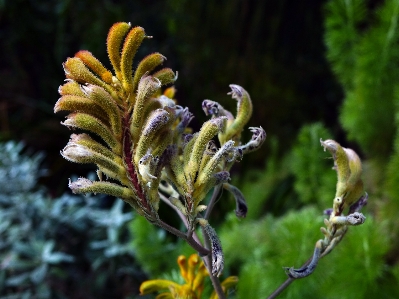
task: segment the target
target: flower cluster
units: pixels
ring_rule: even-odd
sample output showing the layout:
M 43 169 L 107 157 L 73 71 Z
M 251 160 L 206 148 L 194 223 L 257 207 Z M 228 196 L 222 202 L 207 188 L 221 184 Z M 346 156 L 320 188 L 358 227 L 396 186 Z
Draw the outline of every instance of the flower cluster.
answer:
M 140 294 L 144 295 L 155 292 L 162 292 L 155 298 L 160 299 L 186 298 L 195 299 L 200 299 L 204 289 L 204 279 L 209 275 L 203 262 L 202 262 L 197 254 L 192 254 L 188 259 L 182 255 L 178 257 L 177 262 L 179 266 L 181 275 L 185 282 L 182 286 L 173 281 L 160 279 L 150 280 L 143 282 L 140 287 Z M 237 276 L 230 276 L 224 280 L 221 284 L 224 293 L 237 284 L 238 280 Z M 217 299 L 218 297 L 214 291 L 211 295 L 210 299 Z
M 201 225 L 211 242 L 214 267 L 212 274 L 219 275 L 223 267 L 223 263 L 220 244 L 213 229 L 200 214 L 208 208 L 202 202 L 209 191 L 216 186 L 222 186 L 233 194 L 237 202 L 237 215 L 243 217 L 246 213 L 246 204 L 241 192 L 235 187 L 229 184 L 229 171 L 233 164 L 245 154 L 258 149 L 266 138 L 266 132 L 261 128 L 250 127 L 253 138 L 245 144 L 240 143 L 240 136 L 252 113 L 252 104 L 249 94 L 240 86 L 232 84 L 230 94 L 237 102 L 237 112 L 235 116 L 216 102 L 205 100 L 202 105 L 203 111 L 212 117 L 203 124 L 199 132 L 193 133 L 187 128 L 193 116 L 188 109 L 177 104 L 174 99 L 175 91 L 173 87 L 165 88 L 175 82 L 177 75 L 169 68 L 160 68 L 166 58 L 159 53 L 150 54 L 140 61 L 133 72 L 133 60 L 139 47 L 144 40 L 149 38 L 142 27 L 133 27 L 129 24 L 120 22 L 113 25 L 109 32 L 107 40 L 107 51 L 114 73 L 109 70 L 88 51 L 80 51 L 72 58 L 68 58 L 64 65 L 67 81 L 58 89 L 61 97 L 56 103 L 54 111 L 71 111 L 62 124 L 68 127 L 81 129 L 97 135 L 99 139 L 84 133 L 72 134 L 68 143 L 61 153 L 65 159 L 79 163 L 92 163 L 97 165 L 98 181 L 92 181 L 82 177 L 68 185 L 74 193 L 102 193 L 121 198 L 151 222 L 165 228 L 181 237 L 191 240 L 196 224 Z M 159 217 L 160 190 L 169 190 L 167 201 L 183 216 L 188 228 L 187 235 L 175 229 L 167 226 Z
M 347 231 L 349 226 L 356 226 L 364 223 L 366 218 L 363 214 L 359 212 L 367 203 L 368 196 L 363 187 L 363 182 L 361 178 L 362 170 L 361 160 L 354 150 L 343 147 L 334 140 L 328 140 L 324 141 L 320 140 L 322 146 L 331 153 L 334 160 L 334 165 L 333 169 L 337 171 L 337 178 L 336 193 L 333 202 L 333 208 L 326 211 L 329 216 L 324 222 L 326 226 L 321 228 L 321 232 L 324 234 L 325 238 L 316 242 L 313 256 L 308 264 L 299 269 L 289 268 L 285 268 L 289 277 L 294 278 L 302 278 L 311 274 L 315 269 L 319 259 L 332 251 L 336 245 L 340 242 Z M 344 215 L 344 210 L 348 210 L 348 215 Z

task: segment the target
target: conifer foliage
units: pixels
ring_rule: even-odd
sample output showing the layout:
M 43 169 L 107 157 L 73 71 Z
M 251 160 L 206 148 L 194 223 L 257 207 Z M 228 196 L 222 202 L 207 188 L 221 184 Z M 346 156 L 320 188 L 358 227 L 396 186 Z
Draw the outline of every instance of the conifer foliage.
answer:
M 398 99 L 399 75 L 399 2 L 395 0 L 386 0 L 374 10 L 367 9 L 367 2 L 363 0 L 346 1 L 342 0 L 329 1 L 326 7 L 326 32 L 325 37 L 327 48 L 327 56 L 338 79 L 343 86 L 345 97 L 341 112 L 341 121 L 344 128 L 347 132 L 349 138 L 359 143 L 365 153 L 369 156 L 387 157 L 391 150 L 396 130 L 394 126 L 395 110 L 395 103 Z

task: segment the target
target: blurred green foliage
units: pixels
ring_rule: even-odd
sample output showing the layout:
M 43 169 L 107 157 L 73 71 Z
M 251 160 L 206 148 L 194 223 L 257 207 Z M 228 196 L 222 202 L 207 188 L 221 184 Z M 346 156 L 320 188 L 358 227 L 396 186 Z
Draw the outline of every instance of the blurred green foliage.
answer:
M 281 296 L 285 298 L 395 298 L 399 296 L 398 279 L 399 222 L 397 216 L 399 212 L 399 178 L 397 170 L 399 166 L 398 110 L 399 30 L 399 5 L 397 1 L 387 1 L 375 3 L 359 0 L 350 1 L 332 0 L 325 5 L 325 38 L 327 46 L 327 56 L 335 73 L 345 92 L 345 97 L 340 113 L 340 120 L 350 139 L 358 143 L 344 146 L 352 147 L 362 155 L 365 187 L 370 196 L 365 213 L 367 220 L 362 226 L 351 228 L 339 246 L 331 253 L 321 260 L 314 274 L 307 278 L 294 281 Z M 221 238 L 229 265 L 239 273 L 240 280 L 236 298 L 262 298 L 268 295 L 287 279 L 282 267 L 299 267 L 306 262 L 311 255 L 316 241 L 324 236 L 317 229 L 323 225 L 323 210 L 333 203 L 335 174 L 331 169 L 333 161 L 324 157 L 319 140 L 333 138 L 332 132 L 320 123 L 302 126 L 292 146 L 282 158 L 272 155 L 265 157 L 268 161 L 266 168 L 256 177 L 244 176 L 241 183 L 249 204 L 249 219 L 239 222 L 230 216 L 221 230 Z M 277 204 L 271 204 L 273 197 L 282 193 L 277 191 L 291 178 L 293 182 L 285 187 L 284 196 L 278 199 L 284 202 L 276 209 Z M 271 213 L 265 217 L 259 217 L 267 212 Z M 256 211 L 250 212 L 254 206 Z
M 104 206 L 105 198 L 72 196 L 65 194 L 58 198 L 53 199 L 48 196 L 45 189 L 37 186 L 37 179 L 41 172 L 40 165 L 43 155 L 27 155 L 21 143 L 8 142 L 0 145 L 0 226 L 0 298 L 108 298 L 112 297 L 125 298 L 138 292 L 138 284 L 144 277 L 134 258 L 134 252 L 130 244 L 130 236 L 126 223 L 133 218 L 132 213 L 123 211 L 123 202 L 118 200 L 108 208 Z
M 327 55 L 338 78 L 344 88 L 345 98 L 340 117 L 343 126 L 347 132 L 349 138 L 359 143 L 364 153 L 369 157 L 384 159 L 388 156 L 392 149 L 393 140 L 395 133 L 394 119 L 395 115 L 395 104 L 398 100 L 397 94 L 399 73 L 399 50 L 398 46 L 399 34 L 399 2 L 395 0 L 386 0 L 374 10 L 367 10 L 367 1 L 360 0 L 352 1 L 329 1 L 326 7 L 326 32 L 325 36 L 328 49 Z
M 229 226 L 223 228 L 220 232 L 220 236 L 223 241 L 226 258 L 229 265 L 241 265 L 239 275 L 240 280 L 236 298 L 264 298 L 280 285 L 286 278 L 282 266 L 301 266 L 311 255 L 315 242 L 323 236 L 318 229 L 323 223 L 323 216 L 321 211 L 312 207 L 307 207 L 297 211 L 292 211 L 281 217 L 276 217 L 269 215 L 257 221 L 247 221 L 243 222 L 230 220 Z M 395 290 L 386 287 L 384 280 L 379 280 L 386 272 L 384 264 L 384 256 L 387 252 L 389 244 L 383 227 L 379 225 L 370 217 L 364 225 L 355 228 L 351 228 L 341 243 L 332 253 L 321 260 L 315 273 L 307 278 L 295 281 L 291 284 L 282 296 L 284 298 L 376 298 L 378 293 L 383 298 L 394 298 Z
M 169 0 L 155 1 L 139 0 L 135 1 L 91 0 L 76 2 L 68 0 L 3 0 L 0 12 L 0 46 L 4 54 L 0 58 L 0 87 L 2 94 L 0 101 L 0 139 L 24 140 L 29 146 L 46 151 L 46 161 L 50 175 L 40 179 L 58 195 L 64 191 L 69 173 L 77 171 L 59 156 L 59 152 L 70 134 L 58 125 L 63 117 L 53 115 L 53 107 L 58 97 L 57 90 L 64 78 L 62 63 L 81 49 L 89 50 L 101 61 L 107 61 L 104 40 L 109 28 L 114 22 L 123 21 L 142 26 L 154 38 L 143 43 L 138 58 L 147 53 L 158 51 L 168 58 L 165 65 L 179 72 L 179 78 L 176 83 L 178 102 L 195 113 L 193 125 L 197 130 L 205 118 L 201 108 L 201 101 L 206 98 L 218 101 L 225 107 L 234 111 L 236 103 L 227 96 L 228 84 L 234 83 L 244 86 L 251 95 L 255 110 L 251 125 L 260 125 L 267 130 L 268 135 L 277 137 L 282 151 L 286 152 L 302 123 L 323 120 L 327 125 L 334 126 L 341 92 L 330 71 L 323 53 L 321 0 L 309 0 L 304 4 L 294 0 L 270 1 L 243 1 L 239 0 L 207 1 Z M 262 152 L 257 152 L 236 168 L 243 172 L 264 166 L 264 157 L 270 153 L 271 149 L 266 142 Z M 82 164 L 76 174 L 83 175 L 91 168 Z M 249 130 L 245 137 L 250 138 Z
M 267 130 L 268 138 L 263 149 L 247 161 L 238 165 L 232 179 L 246 197 L 249 207 L 247 218 L 238 221 L 232 213 L 225 215 L 217 209 L 214 222 L 226 222 L 217 228 L 226 256 L 226 274 L 240 277 L 236 298 L 264 298 L 285 280 L 284 266 L 300 266 L 311 256 L 315 242 L 323 236 L 318 230 L 323 224 L 322 210 L 332 205 L 335 179 L 332 163 L 322 151 L 319 139 L 337 138 L 346 147 L 354 148 L 363 158 L 365 188 L 370 195 L 365 224 L 351 229 L 336 249 L 322 260 L 312 276 L 295 282 L 283 293 L 282 298 L 395 298 L 399 296 L 399 235 L 399 133 L 398 87 L 399 63 L 398 2 L 393 0 L 377 1 L 354 0 L 306 1 L 238 1 L 110 1 L 10 1 L 0 1 L 0 45 L 4 52 L 0 60 L 0 87 L 2 91 L 0 102 L 0 139 L 16 138 L 47 152 L 48 177 L 40 179 L 52 188 L 51 193 L 61 194 L 70 172 L 59 153 L 69 134 L 58 125 L 59 119 L 52 115 L 52 107 L 58 96 L 56 90 L 63 78 L 61 63 L 80 49 L 88 49 L 102 61 L 106 61 L 103 40 L 111 24 L 117 21 L 130 21 L 145 28 L 147 33 L 157 37 L 143 44 L 143 51 L 159 51 L 168 58 L 167 65 L 179 72 L 177 100 L 201 118 L 200 103 L 207 96 L 234 110 L 235 103 L 223 94 L 229 83 L 241 84 L 247 88 L 254 102 L 254 120 Z M 0 148 L 1 209 L 0 222 L 0 294 L 69 298 L 124 298 L 134 294 L 140 280 L 145 279 L 139 267 L 152 277 L 177 277 L 175 261 L 178 255 L 188 253 L 186 246 L 139 217 L 134 217 L 127 230 L 128 216 L 116 202 L 112 209 L 97 206 L 106 199 L 88 197 L 84 199 L 65 195 L 51 200 L 44 189 L 36 188 L 38 176 L 43 174 L 38 166 L 43 157 L 21 155 L 22 145 L 6 144 Z M 325 23 L 325 48 L 323 44 L 322 17 Z M 338 82 L 331 76 L 325 53 Z M 224 194 L 217 205 L 228 205 Z M 340 123 L 352 143 L 348 145 Z M 88 172 L 83 166 L 80 172 Z
M 147 221 L 144 217 L 135 217 L 130 223 L 129 227 L 132 235 L 131 245 L 135 253 L 135 257 L 146 273 L 151 277 L 160 277 L 176 269 L 176 260 L 179 255 L 183 255 L 188 256 L 193 253 L 191 247 L 181 240 L 176 241 L 162 229 L 160 229 Z
M 325 140 L 331 138 L 332 134 L 320 123 L 315 123 L 310 125 L 306 125 L 301 128 L 296 141 L 292 148 L 292 153 L 290 163 L 290 168 L 295 178 L 294 188 L 299 200 L 304 204 L 319 203 L 321 209 L 331 206 L 331 195 L 334 194 L 336 181 L 336 172 L 327 170 L 333 168 L 333 161 L 330 156 L 326 154 L 321 150 L 320 139 Z

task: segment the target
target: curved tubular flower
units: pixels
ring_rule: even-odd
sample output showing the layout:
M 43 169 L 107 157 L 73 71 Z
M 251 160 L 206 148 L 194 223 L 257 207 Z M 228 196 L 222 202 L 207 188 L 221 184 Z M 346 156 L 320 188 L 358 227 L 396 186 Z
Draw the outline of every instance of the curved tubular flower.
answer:
M 367 204 L 368 195 L 364 191 L 361 177 L 362 169 L 360 158 L 353 150 L 342 147 L 340 144 L 333 140 L 328 140 L 324 141 L 320 140 L 322 146 L 332 154 L 334 161 L 334 165 L 333 169 L 337 171 L 337 180 L 336 193 L 333 202 L 333 207 L 329 212 L 329 219 L 324 220 L 326 227 L 321 227 L 321 231 L 326 238 L 317 241 L 313 255 L 309 263 L 299 269 L 289 268 L 285 268 L 287 275 L 292 278 L 302 278 L 312 274 L 316 267 L 319 259 L 331 252 L 334 248 L 342 239 L 346 233 L 349 226 L 356 226 L 364 223 L 366 218 L 363 214 L 359 212 L 363 206 Z M 348 209 L 348 215 L 342 214 L 347 207 Z
M 252 116 L 253 107 L 252 106 L 252 102 L 248 93 L 245 89 L 238 85 L 234 84 L 230 84 L 231 92 L 227 93 L 232 95 L 232 98 L 237 100 L 237 115 L 232 122 L 227 124 L 226 131 L 221 134 L 219 138 L 222 144 L 226 142 L 231 139 L 235 141 L 238 141 L 241 133 L 244 127 Z
M 162 292 L 155 298 L 184 298 L 199 299 L 203 293 L 205 278 L 209 275 L 203 262 L 202 262 L 197 254 L 193 254 L 187 259 L 185 256 L 181 255 L 177 258 L 177 262 L 180 269 L 180 274 L 185 282 L 182 286 L 177 283 L 169 280 L 156 279 L 143 282 L 140 287 L 140 294 L 144 295 L 156 292 Z M 238 278 L 235 276 L 230 276 L 224 280 L 221 284 L 224 293 L 226 294 L 228 290 L 236 286 L 238 282 Z M 218 298 L 217 294 L 214 291 L 211 295 L 210 299 L 214 299 Z
M 202 202 L 211 188 L 219 187 L 230 179 L 230 167 L 243 155 L 259 148 L 267 136 L 262 128 L 250 128 L 253 134 L 252 140 L 245 144 L 241 144 L 240 136 L 252 113 L 252 103 L 248 92 L 239 85 L 230 85 L 232 97 L 237 100 L 237 116 L 233 115 L 216 102 L 204 101 L 203 107 L 206 113 L 213 116 L 205 122 L 198 132 L 191 134 L 191 130 L 188 126 L 193 117 L 189 110 L 176 104 L 174 98 L 175 90 L 172 86 L 162 91 L 163 87 L 174 83 L 178 75 L 170 69 L 160 67 L 166 59 L 161 53 L 153 53 L 146 56 L 137 64 L 137 68 L 133 70 L 133 60 L 140 45 L 149 38 L 142 27 L 133 27 L 128 23 L 119 22 L 112 26 L 107 36 L 107 52 L 114 71 L 109 70 L 88 51 L 82 50 L 63 64 L 66 76 L 66 83 L 59 87 L 60 98 L 55 105 L 54 112 L 69 111 L 70 113 L 62 124 L 70 128 L 88 131 L 89 133 L 72 134 L 70 140 L 60 154 L 67 160 L 78 163 L 92 163 L 98 166 L 99 181 L 91 181 L 85 178 L 80 178 L 74 182 L 70 182 L 69 186 L 74 193 L 102 193 L 120 197 L 151 222 L 186 240 L 192 247 L 203 255 L 217 252 L 213 275 L 220 275 L 223 267 L 223 254 L 216 233 L 205 220 L 198 221 L 204 211 L 208 215 L 210 211 Z M 165 190 L 171 190 L 169 201 L 185 219 L 183 223 L 188 223 L 187 232 L 183 232 L 164 223 L 158 216 L 160 198 L 159 189 L 165 194 Z M 212 248 L 206 248 L 192 238 L 195 227 L 198 223 L 202 224 L 212 242 Z M 245 201 L 241 195 L 239 216 L 244 216 L 246 209 Z M 234 188 L 230 187 L 234 194 L 242 194 Z M 161 188 L 160 183 L 172 186 L 168 188 Z M 92 138 L 89 134 L 98 135 L 97 139 Z

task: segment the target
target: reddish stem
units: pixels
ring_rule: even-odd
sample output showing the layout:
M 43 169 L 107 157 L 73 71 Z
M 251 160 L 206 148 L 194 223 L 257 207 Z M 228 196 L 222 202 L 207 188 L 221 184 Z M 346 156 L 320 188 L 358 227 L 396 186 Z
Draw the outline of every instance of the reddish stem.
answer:
M 129 178 L 135 188 L 136 194 L 142 205 L 149 213 L 151 211 L 141 186 L 138 180 L 137 173 L 132 160 L 132 140 L 129 128 L 129 115 L 126 115 L 123 120 L 124 127 L 123 144 L 124 160 L 127 167 L 127 171 L 129 176 Z

